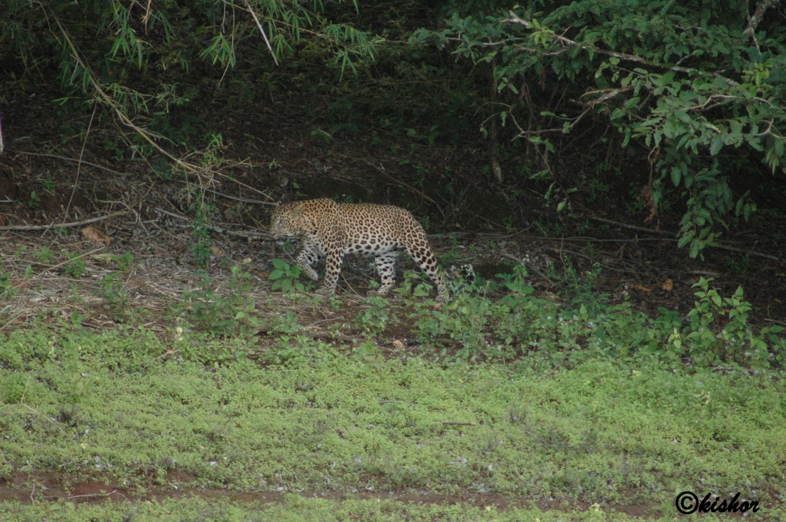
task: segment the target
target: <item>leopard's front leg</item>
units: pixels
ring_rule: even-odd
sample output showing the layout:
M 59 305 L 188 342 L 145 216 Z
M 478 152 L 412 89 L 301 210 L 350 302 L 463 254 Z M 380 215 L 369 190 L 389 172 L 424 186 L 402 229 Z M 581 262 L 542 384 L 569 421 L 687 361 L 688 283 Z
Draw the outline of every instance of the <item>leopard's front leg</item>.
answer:
M 326 270 L 323 285 L 315 292 L 320 295 L 333 295 L 335 292 L 344 256 L 344 252 L 340 250 L 337 250 L 327 253 Z
M 318 281 L 319 277 L 317 271 L 312 267 L 317 265 L 321 257 L 318 247 L 310 241 L 305 241 L 302 250 L 299 254 L 296 261 L 297 265 L 303 269 L 303 273 L 311 280 Z

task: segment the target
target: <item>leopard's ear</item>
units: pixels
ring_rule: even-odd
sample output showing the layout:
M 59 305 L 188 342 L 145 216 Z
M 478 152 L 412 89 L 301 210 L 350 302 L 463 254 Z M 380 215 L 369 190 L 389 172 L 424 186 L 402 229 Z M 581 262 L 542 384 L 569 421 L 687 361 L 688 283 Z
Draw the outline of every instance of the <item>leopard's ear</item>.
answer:
M 301 202 L 295 205 L 290 212 L 290 214 L 292 218 L 299 218 L 305 208 L 305 204 Z

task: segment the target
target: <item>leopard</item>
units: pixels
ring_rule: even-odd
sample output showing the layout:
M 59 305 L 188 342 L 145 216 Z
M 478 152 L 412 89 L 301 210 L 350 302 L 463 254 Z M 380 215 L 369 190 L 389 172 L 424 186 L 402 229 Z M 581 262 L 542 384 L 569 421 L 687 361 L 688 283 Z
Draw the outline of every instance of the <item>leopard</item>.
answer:
M 275 239 L 299 238 L 303 244 L 296 261 L 308 278 L 318 282 L 320 276 L 314 268 L 322 259 L 326 260 L 324 281 L 316 293 L 325 296 L 335 294 L 344 256 L 350 253 L 373 255 L 380 280 L 380 288 L 368 294 L 385 297 L 395 285 L 395 269 L 399 253 L 405 250 L 437 287 L 437 301 L 447 301 L 449 297 L 448 289 L 423 227 L 409 211 L 398 206 L 366 203 L 343 203 L 324 198 L 300 201 L 279 205 L 272 214 L 270 232 Z

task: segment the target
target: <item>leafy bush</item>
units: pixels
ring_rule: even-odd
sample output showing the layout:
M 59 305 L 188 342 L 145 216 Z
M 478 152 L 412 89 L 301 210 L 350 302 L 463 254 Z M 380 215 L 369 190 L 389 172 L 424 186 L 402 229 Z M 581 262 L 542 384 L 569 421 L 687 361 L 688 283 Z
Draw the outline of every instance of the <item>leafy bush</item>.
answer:
M 516 4 L 504 0 L 469 2 L 452 0 L 446 9 L 445 29 L 438 31 L 420 30 L 412 42 L 432 41 L 475 63 L 489 62 L 500 101 L 493 119 L 512 126 L 514 139 L 527 139 L 542 151 L 556 152 L 547 132 L 554 131 L 567 133 L 580 126 L 613 124 L 621 137 L 610 144 L 648 148 L 649 171 L 645 195 L 652 219 L 673 186 L 687 205 L 681 225 L 681 246 L 688 246 L 692 257 L 715 243 L 731 214 L 747 219 L 756 207 L 746 194 L 733 194 L 730 177 L 763 172 L 755 163 L 763 163 L 770 172 L 783 172 L 786 108 L 786 55 L 783 51 L 784 27 L 766 17 L 775 3 L 759 1 L 756 16 L 748 17 L 748 1 L 704 2 L 697 0 L 674 2 L 628 0 L 623 2 L 587 0 L 546 3 L 537 0 Z M 553 82 L 557 82 L 564 94 L 553 98 Z M 545 94 L 542 104 L 531 100 L 539 91 Z M 535 106 L 545 107 L 539 118 L 532 116 Z
M 213 287 L 213 283 L 207 274 L 203 273 L 199 288 L 184 292 L 182 296 L 183 305 L 176 307 L 183 316 L 199 330 L 221 335 L 250 335 L 258 326 L 258 319 L 255 313 L 255 301 L 246 295 L 248 291 L 250 275 L 242 271 L 236 265 L 232 270 L 231 292 L 225 296 L 216 292 Z
M 680 333 L 675 329 L 669 337 L 670 345 L 678 350 L 683 349 L 686 355 L 700 359 L 706 364 L 728 364 L 732 363 L 755 368 L 769 367 L 776 362 L 776 354 L 783 358 L 784 339 L 778 340 L 771 335 L 783 332 L 783 328 L 778 326 L 765 328 L 758 334 L 748 323 L 748 313 L 752 307 L 743 297 L 743 291 L 740 286 L 732 297 L 722 297 L 716 289 L 709 286 L 712 279 L 701 278 L 694 286 L 697 290 L 696 295 L 698 299 L 688 314 L 689 323 Z

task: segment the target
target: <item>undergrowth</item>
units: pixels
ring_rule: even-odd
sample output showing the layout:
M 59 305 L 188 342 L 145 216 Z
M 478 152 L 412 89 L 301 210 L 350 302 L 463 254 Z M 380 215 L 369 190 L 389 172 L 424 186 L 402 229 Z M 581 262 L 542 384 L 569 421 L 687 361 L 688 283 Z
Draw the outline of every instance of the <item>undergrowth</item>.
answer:
M 649 318 L 626 303 L 610 304 L 578 291 L 559 303 L 537 297 L 522 268 L 496 282 L 482 281 L 441 306 L 428 299 L 429 290 L 410 277 L 398 293 L 404 307 L 392 307 L 392 298 L 370 297 L 347 316 L 359 342 L 345 345 L 311 335 L 290 307 L 261 315 L 247 294 L 247 275 L 235 270 L 228 298 L 206 277 L 197 289 L 186 293 L 172 325 L 163 335 L 131 320 L 100 332 L 81 327 L 79 321 L 43 323 L 5 333 L 0 339 L 0 483 L 22 474 L 34 482 L 55 471 L 74 483 L 96 475 L 137 497 L 155 491 L 218 489 L 236 491 L 334 491 L 343 494 L 412 491 L 443 495 L 493 494 L 536 502 L 552 498 L 603 506 L 641 504 L 665 516 L 673 516 L 673 495 L 687 489 L 724 493 L 737 490 L 775 512 L 779 499 L 773 492 L 786 489 L 781 470 L 786 438 L 783 379 L 785 342 L 778 327 L 753 329 L 742 290 L 724 298 L 707 279 L 697 282 L 694 308 L 684 317 L 665 311 Z M 417 339 L 393 352 L 379 348 L 390 342 L 389 329 L 408 325 Z M 346 306 L 336 299 L 312 304 L 336 311 Z M 28 508 L 13 504 L 10 512 L 25 513 Z

